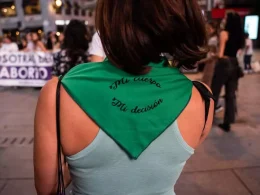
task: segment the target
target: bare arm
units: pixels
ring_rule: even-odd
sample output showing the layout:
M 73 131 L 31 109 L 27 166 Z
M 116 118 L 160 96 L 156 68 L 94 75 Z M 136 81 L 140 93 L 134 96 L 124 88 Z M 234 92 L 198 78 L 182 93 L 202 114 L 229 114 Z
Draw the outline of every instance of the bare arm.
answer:
M 57 164 L 58 166 L 57 157 L 57 147 L 56 124 L 56 104 L 55 100 L 56 96 L 56 88 L 58 80 L 57 78 L 54 78 L 46 84 L 46 85 L 42 90 L 38 101 L 35 118 L 34 141 L 34 165 L 35 185 L 38 195 L 49 195 L 56 194 L 57 184 Z M 67 184 L 70 182 L 70 178 L 69 171 L 67 166 L 63 161 L 63 165 L 65 184 Z
M 224 52 L 226 47 L 226 43 L 228 39 L 228 35 L 227 31 L 222 31 L 220 34 L 220 38 L 219 53 L 219 57 L 222 58 L 224 57 Z
M 210 106 L 208 118 L 207 122 L 205 122 L 205 104 L 203 99 L 200 93 L 196 87 L 194 86 L 192 90 L 192 95 L 190 101 L 188 105 L 178 118 L 177 120 L 179 129 L 180 129 L 182 136 L 189 146 L 190 146 L 195 149 L 204 141 L 210 132 L 212 126 L 213 118 L 214 103 L 212 99 Z M 186 122 L 189 121 L 188 123 Z

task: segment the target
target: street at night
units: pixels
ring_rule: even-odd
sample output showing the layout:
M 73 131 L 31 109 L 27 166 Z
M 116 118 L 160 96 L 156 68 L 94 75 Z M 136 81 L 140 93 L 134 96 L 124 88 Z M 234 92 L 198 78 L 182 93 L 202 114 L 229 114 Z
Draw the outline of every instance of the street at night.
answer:
M 176 186 L 176 192 L 180 195 L 187 195 L 191 194 L 196 195 L 260 195 L 260 116 L 259 112 L 260 98 L 260 94 L 258 90 L 260 87 L 260 75 L 256 74 L 247 76 L 240 81 L 240 85 L 238 97 L 239 106 L 237 123 L 232 127 L 232 131 L 228 134 L 221 131 L 218 127 L 214 126 L 210 135 L 202 146 L 198 149 L 193 157 L 189 160 L 181 177 Z M 13 88 L 0 88 L 0 103 L 1 107 L 0 112 L 0 195 L 16 195 L 18 191 L 20 195 L 35 195 L 33 176 L 33 159 L 32 155 L 33 143 L 33 132 L 34 114 L 39 91 L 34 89 L 26 88 L 15 89 Z M 200 75 L 189 75 L 194 79 L 199 79 Z M 216 120 L 220 119 L 224 113 L 219 113 Z
M 260 195 L 260 0 L 8 0 L 0 0 L 0 195 Z

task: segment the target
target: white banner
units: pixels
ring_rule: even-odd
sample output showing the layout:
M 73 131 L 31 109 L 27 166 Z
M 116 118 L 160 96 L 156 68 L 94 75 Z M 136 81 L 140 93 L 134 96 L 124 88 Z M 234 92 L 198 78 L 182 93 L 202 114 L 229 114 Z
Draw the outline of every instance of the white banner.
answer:
M 36 87 L 40 87 L 44 86 L 47 81 L 51 79 L 52 75 L 51 74 L 53 63 L 53 57 L 52 53 L 34 52 L 33 53 L 19 52 L 12 53 L 0 52 L 0 86 L 21 86 Z

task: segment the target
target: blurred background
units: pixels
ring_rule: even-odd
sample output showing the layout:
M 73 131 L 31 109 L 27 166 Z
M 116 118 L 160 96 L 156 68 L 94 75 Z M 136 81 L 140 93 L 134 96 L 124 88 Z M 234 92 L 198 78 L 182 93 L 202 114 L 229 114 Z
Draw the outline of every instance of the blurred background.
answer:
M 44 84 L 56 74 L 53 67 L 61 67 L 61 52 L 64 48 L 65 30 L 73 19 L 79 21 L 86 27 L 86 35 L 85 40 L 91 49 L 92 38 L 95 33 L 95 14 L 96 0 L 0 0 L 0 195 L 35 195 L 33 176 L 33 158 L 32 154 L 33 142 L 33 126 L 34 114 L 39 91 Z M 245 75 L 240 81 L 237 93 L 237 119 L 230 133 L 223 132 L 215 125 L 209 137 L 201 147 L 196 151 L 196 155 L 189 160 L 175 190 L 178 195 L 260 195 L 260 81 L 260 18 L 260 0 L 197 0 L 209 26 L 215 23 L 215 30 L 220 31 L 222 21 L 226 14 L 231 11 L 236 12 L 241 16 L 244 32 L 249 34 L 247 38 L 251 40 L 253 49 L 250 71 L 244 68 L 242 56 L 238 56 L 241 68 Z M 188 72 L 184 70 L 185 74 L 192 80 L 202 80 L 207 73 L 203 62 L 193 71 Z M 215 124 L 223 119 L 224 110 L 216 113 Z M 222 92 L 218 108 L 224 108 L 224 92 Z M 86 49 L 86 61 L 90 60 L 91 53 Z M 66 71 L 61 68 L 60 71 Z

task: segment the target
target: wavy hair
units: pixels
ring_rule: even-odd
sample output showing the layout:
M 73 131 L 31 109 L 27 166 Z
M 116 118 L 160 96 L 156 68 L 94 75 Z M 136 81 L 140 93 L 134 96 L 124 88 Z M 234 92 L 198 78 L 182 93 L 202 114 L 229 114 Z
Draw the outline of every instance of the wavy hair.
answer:
M 71 20 L 65 30 L 64 35 L 65 36 L 63 46 L 62 44 L 62 49 L 65 49 L 69 58 L 71 63 L 74 64 L 76 64 L 78 60 L 78 58 L 85 55 L 89 47 L 89 41 L 87 37 L 88 33 L 86 27 L 84 23 L 78 20 Z
M 239 48 L 239 49 L 243 48 L 245 44 L 244 33 L 242 22 L 242 20 L 238 13 L 234 12 L 229 12 L 228 14 L 227 12 L 226 21 L 225 29 L 229 34 L 229 40 L 233 46 Z
M 125 71 L 132 74 L 146 74 L 149 70 L 147 64 L 151 62 L 157 62 L 161 60 L 161 53 L 167 53 L 173 55 L 175 63 L 176 61 L 179 67 L 183 67 L 187 69 L 191 69 L 196 68 L 194 64 L 205 56 L 206 52 L 207 36 L 204 18 L 201 10 L 196 0 L 107 0 L 98 0 L 97 4 L 96 21 L 96 25 L 106 54 L 109 60 L 116 66 L 121 68 Z

